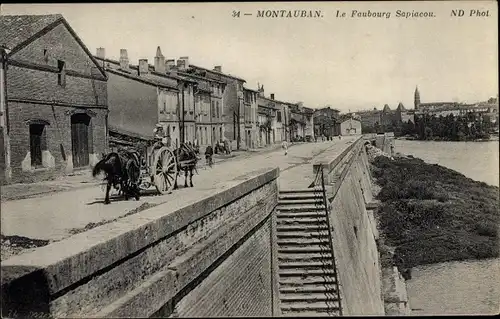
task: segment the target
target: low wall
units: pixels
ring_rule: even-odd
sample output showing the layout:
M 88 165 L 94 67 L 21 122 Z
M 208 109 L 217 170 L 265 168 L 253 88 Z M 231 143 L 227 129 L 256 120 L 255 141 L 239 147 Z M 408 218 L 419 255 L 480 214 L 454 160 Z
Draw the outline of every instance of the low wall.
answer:
M 356 147 L 360 147 L 363 140 L 362 135 L 351 144 L 343 151 L 339 154 L 332 154 L 332 152 L 327 152 L 315 158 L 313 162 L 313 172 L 315 176 L 319 170 L 323 169 L 323 173 L 325 185 L 331 184 L 333 181 L 336 173 L 335 169 L 345 158 L 348 153 Z
M 71 237 L 67 239 L 12 258 L 2 263 L 2 317 L 19 317 L 48 315 L 54 317 L 129 317 L 176 316 L 271 316 L 276 295 L 271 278 L 272 270 L 271 223 L 278 197 L 277 179 L 279 172 L 278 168 L 259 171 L 245 177 L 245 181 L 232 181 L 221 191 L 214 191 L 201 200 L 188 204 L 181 208 L 171 208 L 167 203 Z
M 384 299 L 385 307 L 385 311 L 386 315 L 393 315 L 398 316 L 407 315 L 411 315 L 411 309 L 407 293 L 406 281 L 404 279 L 396 266 L 387 267 L 382 269 L 383 275 Z
M 382 285 L 382 276 L 376 240 L 377 235 L 374 219 L 369 216 L 365 206 L 372 201 L 368 161 L 364 147 L 357 147 L 354 151 L 342 172 L 338 181 L 328 187 L 327 195 L 329 203 L 329 219 L 332 230 L 332 238 L 339 281 L 344 315 L 385 315 Z

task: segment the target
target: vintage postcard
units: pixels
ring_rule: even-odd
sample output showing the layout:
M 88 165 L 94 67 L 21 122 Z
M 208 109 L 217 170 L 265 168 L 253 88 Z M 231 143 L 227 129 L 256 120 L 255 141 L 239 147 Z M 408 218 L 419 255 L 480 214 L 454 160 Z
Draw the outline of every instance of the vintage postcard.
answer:
M 0 4 L 0 64 L 1 308 L 2 318 L 123 317 L 215 317 L 499 314 L 500 310 L 498 4 L 494 1 L 401 1 L 269 2 L 184 2 L 146 3 Z

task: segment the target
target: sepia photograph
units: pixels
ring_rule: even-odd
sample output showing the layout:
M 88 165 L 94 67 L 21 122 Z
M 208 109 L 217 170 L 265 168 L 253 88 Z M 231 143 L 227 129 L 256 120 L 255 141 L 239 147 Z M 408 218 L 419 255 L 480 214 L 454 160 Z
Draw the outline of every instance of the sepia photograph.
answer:
M 1 318 L 147 318 L 500 315 L 500 251 L 498 2 L 497 1 L 374 1 L 83 3 L 0 3 L 0 166 Z

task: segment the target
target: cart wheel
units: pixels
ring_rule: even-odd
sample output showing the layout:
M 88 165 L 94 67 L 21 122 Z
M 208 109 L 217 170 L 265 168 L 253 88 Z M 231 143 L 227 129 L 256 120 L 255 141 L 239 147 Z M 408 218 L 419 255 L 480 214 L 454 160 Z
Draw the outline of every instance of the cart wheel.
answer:
M 171 193 L 174 186 L 177 172 L 177 168 L 175 156 L 171 150 L 167 148 L 162 148 L 156 152 L 152 167 L 153 177 L 154 183 L 157 190 L 160 194 L 166 194 Z

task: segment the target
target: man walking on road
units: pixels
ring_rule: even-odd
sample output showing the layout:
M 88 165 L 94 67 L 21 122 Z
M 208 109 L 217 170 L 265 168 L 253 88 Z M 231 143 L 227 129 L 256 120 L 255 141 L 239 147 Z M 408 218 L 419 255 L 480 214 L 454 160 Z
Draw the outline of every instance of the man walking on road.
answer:
M 285 139 L 282 143 L 282 147 L 285 151 L 285 155 L 287 155 L 287 153 L 288 145 L 286 140 Z

